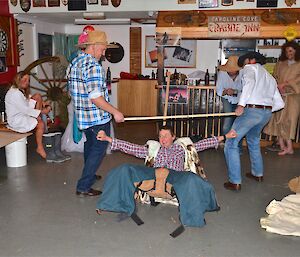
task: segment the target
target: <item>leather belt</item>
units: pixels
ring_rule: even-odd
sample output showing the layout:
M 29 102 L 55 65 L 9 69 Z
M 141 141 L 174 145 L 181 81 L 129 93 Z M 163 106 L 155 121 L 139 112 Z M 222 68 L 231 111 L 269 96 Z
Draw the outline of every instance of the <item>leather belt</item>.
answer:
M 272 106 L 259 105 L 253 104 L 248 104 L 247 103 L 246 108 L 252 108 L 267 109 L 272 109 Z

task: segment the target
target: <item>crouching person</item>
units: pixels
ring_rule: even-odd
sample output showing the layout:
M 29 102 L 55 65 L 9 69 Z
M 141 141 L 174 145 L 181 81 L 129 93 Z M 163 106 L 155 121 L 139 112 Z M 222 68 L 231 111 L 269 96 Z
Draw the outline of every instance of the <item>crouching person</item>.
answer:
M 172 186 L 178 200 L 179 206 L 181 226 L 170 235 L 174 237 L 183 232 L 185 226 L 201 227 L 205 225 L 204 213 L 208 211 L 213 211 L 219 209 L 215 196 L 215 192 L 213 186 L 206 180 L 195 173 L 184 171 L 185 155 L 185 149 L 179 144 L 174 144 L 175 136 L 171 127 L 167 126 L 163 126 L 159 132 L 159 147 L 153 162 L 153 167 L 148 167 L 140 165 L 125 164 L 115 168 L 109 172 L 104 183 L 103 192 L 97 204 L 97 212 L 106 211 L 110 211 L 124 213 L 132 217 L 135 222 L 139 225 L 143 223 L 137 216 L 135 212 L 135 204 L 134 195 L 139 185 L 144 181 L 153 180 L 162 180 L 165 184 L 164 190 L 168 188 L 167 184 Z M 99 131 L 97 136 L 98 140 L 110 142 L 112 150 L 119 150 L 127 154 L 135 156 L 139 158 L 147 158 L 149 150 L 146 145 L 139 145 L 107 136 L 104 131 Z M 221 140 L 228 138 L 232 138 L 236 137 L 236 132 L 232 130 L 224 136 L 214 137 L 201 140 L 193 144 L 198 152 L 210 148 L 216 148 Z M 160 189 L 156 188 L 150 191 L 155 192 Z M 166 194 L 172 194 L 172 192 L 166 190 Z

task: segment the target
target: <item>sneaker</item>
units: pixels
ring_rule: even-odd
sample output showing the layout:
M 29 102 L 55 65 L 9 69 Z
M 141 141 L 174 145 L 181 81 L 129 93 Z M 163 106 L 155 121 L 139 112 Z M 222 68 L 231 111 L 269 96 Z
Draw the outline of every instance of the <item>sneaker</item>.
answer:
M 92 188 L 87 191 L 89 192 L 84 192 L 76 191 L 76 195 L 79 196 L 96 196 L 101 194 L 102 192 L 103 191 L 92 189 L 94 188 Z

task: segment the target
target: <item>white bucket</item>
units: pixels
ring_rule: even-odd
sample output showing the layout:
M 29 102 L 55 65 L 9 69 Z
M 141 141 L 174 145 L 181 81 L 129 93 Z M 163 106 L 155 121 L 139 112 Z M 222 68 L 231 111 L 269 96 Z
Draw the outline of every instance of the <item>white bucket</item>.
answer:
M 23 138 L 18 140 L 6 146 L 5 145 L 6 161 L 8 167 L 19 167 L 26 166 L 27 164 L 27 145 L 26 147 L 27 141 L 27 137 L 25 137 Z

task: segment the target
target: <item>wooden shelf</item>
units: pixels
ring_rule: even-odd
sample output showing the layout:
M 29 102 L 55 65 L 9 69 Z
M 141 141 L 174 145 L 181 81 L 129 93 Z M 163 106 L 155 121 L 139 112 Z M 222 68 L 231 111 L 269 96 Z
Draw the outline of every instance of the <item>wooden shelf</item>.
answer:
M 260 49 L 281 49 L 281 46 L 279 45 L 258 45 L 257 48 Z

